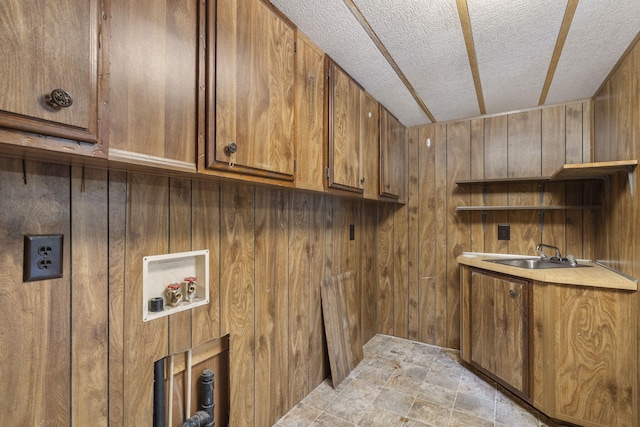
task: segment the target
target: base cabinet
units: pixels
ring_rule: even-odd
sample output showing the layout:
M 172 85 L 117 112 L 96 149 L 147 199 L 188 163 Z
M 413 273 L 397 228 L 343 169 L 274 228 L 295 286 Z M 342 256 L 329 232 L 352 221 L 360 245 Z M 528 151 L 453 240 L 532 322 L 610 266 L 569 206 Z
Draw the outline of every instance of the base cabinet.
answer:
M 583 426 L 598 427 L 638 427 L 638 413 L 637 300 L 635 291 L 545 283 L 463 266 L 461 270 L 461 359 L 485 372 L 551 418 Z
M 473 269 L 471 273 L 470 300 L 471 342 L 471 363 L 497 379 L 504 381 L 518 394 L 525 398 L 529 398 L 529 388 L 528 317 L 530 282 Z

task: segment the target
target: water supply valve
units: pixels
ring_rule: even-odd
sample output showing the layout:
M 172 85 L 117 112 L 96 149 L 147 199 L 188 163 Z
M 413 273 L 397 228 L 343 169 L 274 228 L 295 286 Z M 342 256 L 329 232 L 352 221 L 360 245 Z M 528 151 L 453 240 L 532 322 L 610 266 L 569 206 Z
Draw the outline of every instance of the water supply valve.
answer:
M 186 294 L 187 294 L 187 299 L 189 302 L 193 302 L 193 301 L 196 296 L 197 286 L 196 282 L 197 278 L 194 276 L 189 276 L 184 278 Z
M 182 286 L 178 282 L 173 284 L 169 284 L 166 289 L 165 292 L 168 304 L 174 307 L 178 305 L 182 300 L 183 296 L 180 290 Z

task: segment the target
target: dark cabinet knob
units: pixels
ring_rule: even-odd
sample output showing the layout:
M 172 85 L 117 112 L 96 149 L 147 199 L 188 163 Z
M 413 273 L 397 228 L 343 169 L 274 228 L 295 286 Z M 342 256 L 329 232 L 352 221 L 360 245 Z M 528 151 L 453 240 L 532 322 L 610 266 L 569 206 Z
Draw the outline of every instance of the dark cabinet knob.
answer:
M 236 143 L 232 141 L 231 140 L 225 149 L 227 155 L 230 155 L 236 153 L 238 148 Z
M 73 100 L 69 92 L 63 89 L 58 88 L 53 90 L 50 94 L 45 97 L 47 104 L 55 109 L 66 108 L 73 104 Z
M 509 295 L 513 298 L 515 298 L 517 294 L 515 290 L 514 291 L 513 289 L 509 291 Z

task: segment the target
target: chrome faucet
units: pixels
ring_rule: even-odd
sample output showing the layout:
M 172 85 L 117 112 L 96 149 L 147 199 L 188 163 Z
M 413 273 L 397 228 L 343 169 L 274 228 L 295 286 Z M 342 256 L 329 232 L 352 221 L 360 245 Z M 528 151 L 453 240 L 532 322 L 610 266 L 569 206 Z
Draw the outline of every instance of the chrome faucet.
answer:
M 562 260 L 560 251 L 558 247 L 553 246 L 541 243 L 536 246 L 535 250 L 540 254 L 541 258 L 547 259 L 550 257 L 547 257 L 543 250 L 543 248 L 547 248 L 555 250 L 555 256 L 558 260 Z

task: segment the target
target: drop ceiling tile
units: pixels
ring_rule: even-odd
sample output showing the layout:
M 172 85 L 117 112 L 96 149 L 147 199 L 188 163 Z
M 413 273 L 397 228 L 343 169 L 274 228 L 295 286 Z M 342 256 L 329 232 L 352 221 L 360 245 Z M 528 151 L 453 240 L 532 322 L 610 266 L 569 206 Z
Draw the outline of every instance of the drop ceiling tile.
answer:
M 428 119 L 413 98 L 404 84 L 367 34 L 346 6 L 342 0 L 326 0 L 321 2 L 308 0 L 272 0 L 271 3 L 281 10 L 305 34 L 334 60 L 368 92 L 382 104 L 406 126 L 429 123 Z
M 640 30 L 640 0 L 621 0 L 612 2 L 584 1 L 579 3 L 558 64 L 555 75 L 548 94 L 547 103 L 555 103 L 592 97 Z
M 554 0 L 468 0 L 468 7 L 487 113 L 491 114 L 533 107 L 538 104 L 563 17 L 566 2 Z
M 433 0 L 429 1 L 403 0 L 354 0 L 355 3 L 425 104 L 438 122 L 463 117 L 476 116 L 480 114 L 478 103 L 459 17 L 455 0 Z

